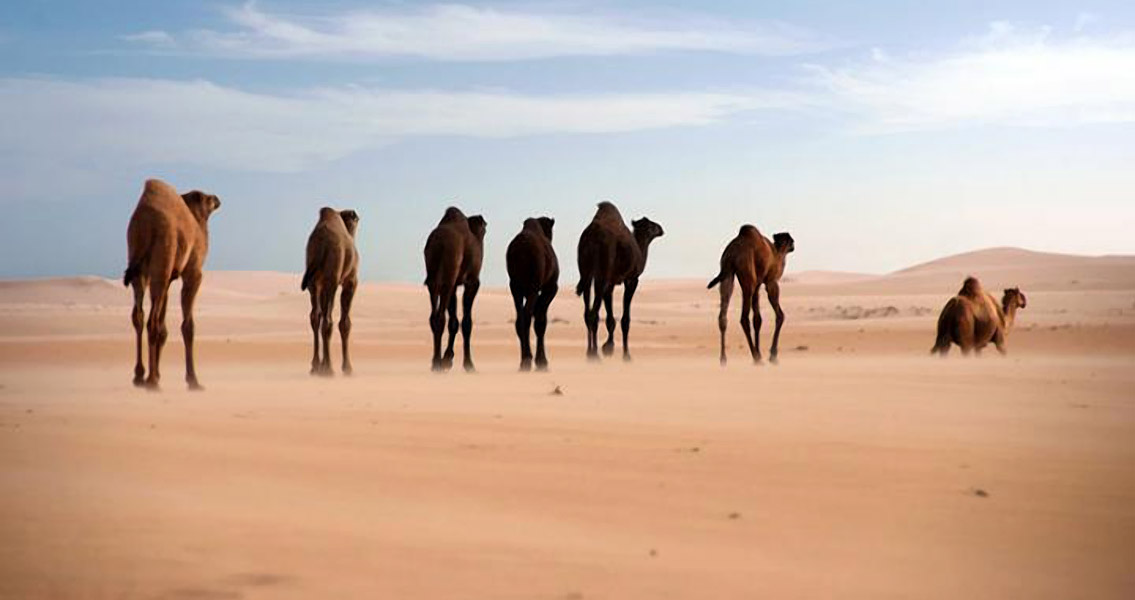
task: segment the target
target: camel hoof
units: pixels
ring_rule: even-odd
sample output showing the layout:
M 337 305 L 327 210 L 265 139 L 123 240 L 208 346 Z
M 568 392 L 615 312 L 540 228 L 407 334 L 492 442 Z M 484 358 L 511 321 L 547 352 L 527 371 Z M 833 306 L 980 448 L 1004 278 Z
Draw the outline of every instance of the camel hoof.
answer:
M 775 355 L 771 356 L 770 356 L 769 360 L 770 364 L 775 365 L 779 364 L 778 357 Z
M 197 381 L 187 382 L 187 387 L 189 391 L 198 392 L 205 390 L 204 386 L 200 385 Z
M 431 371 L 436 373 L 440 373 L 445 371 L 444 367 L 441 361 L 435 360 L 431 366 Z
M 463 365 L 464 370 L 468 373 L 474 373 L 476 370 L 473 363 L 471 362 L 465 362 Z
M 589 362 L 600 362 L 600 357 L 598 352 L 592 348 L 587 351 L 587 358 Z
M 624 363 L 628 363 L 632 362 L 632 358 L 630 354 L 624 353 L 623 358 Z
M 161 390 L 159 382 L 155 380 L 148 380 L 143 384 L 147 391 L 154 392 L 160 392 Z
M 547 359 L 542 357 L 538 357 L 535 362 L 535 367 L 537 371 L 548 371 L 548 363 Z
M 349 376 L 353 375 L 353 369 L 352 367 L 348 365 L 344 365 L 342 369 L 342 374 L 345 376 Z
M 721 367 L 723 367 L 727 366 L 727 361 L 728 363 L 726 356 L 722 355 L 719 359 L 719 363 Z
M 604 344 L 602 350 L 603 356 L 609 357 L 613 355 L 614 349 L 614 344 Z
M 144 387 L 146 386 L 146 382 L 144 378 L 139 377 L 135 377 L 133 380 L 133 385 L 136 387 Z
M 532 364 L 531 360 L 523 359 L 520 364 L 519 371 L 523 372 L 527 372 L 532 370 Z

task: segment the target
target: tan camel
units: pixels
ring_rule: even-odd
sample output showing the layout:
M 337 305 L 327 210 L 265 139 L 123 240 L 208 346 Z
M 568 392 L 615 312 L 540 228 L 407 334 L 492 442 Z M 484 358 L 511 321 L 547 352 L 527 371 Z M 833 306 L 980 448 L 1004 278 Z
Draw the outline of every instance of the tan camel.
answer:
M 136 362 L 133 384 L 154 389 L 159 389 L 161 352 L 168 335 L 165 320 L 170 285 L 173 280 L 182 279 L 181 301 L 183 320 L 181 329 L 185 346 L 186 380 L 190 390 L 202 389 L 196 376 L 193 349 L 195 326 L 193 316 L 194 301 L 202 281 L 204 263 L 209 248 L 208 218 L 221 205 L 217 196 L 194 190 L 180 196 L 171 185 L 152 179 L 145 182 L 141 197 L 129 223 L 127 234 L 128 259 L 123 281 L 124 285 L 133 287 L 134 301 L 132 320 L 136 335 Z M 150 293 L 151 305 L 147 326 L 149 371 L 148 378 L 142 361 L 142 332 L 144 320 L 143 302 L 147 287 Z
M 507 247 L 506 262 L 516 314 L 515 326 L 521 349 L 521 371 L 529 371 L 532 367 L 533 356 L 530 345 L 529 330 L 534 321 L 537 347 L 535 357 L 536 370 L 546 370 L 548 364 L 545 348 L 545 337 L 548 309 L 558 290 L 559 265 L 552 243 L 554 219 L 547 217 L 525 219 L 521 230 Z
M 770 351 L 770 362 L 777 363 L 779 339 L 785 316 L 779 301 L 779 281 L 785 270 L 787 255 L 794 251 L 794 241 L 791 235 L 785 232 L 775 234 L 772 241 L 763 236 L 756 227 L 746 224 L 741 227 L 737 236 L 725 247 L 720 262 L 720 272 L 706 287 L 711 288 L 720 283 L 720 307 L 718 321 L 720 333 L 720 361 L 723 366 L 727 363 L 725 337 L 729 303 L 732 296 L 734 277 L 740 285 L 742 306 L 741 315 L 741 324 L 755 364 L 761 360 L 759 341 L 762 319 L 759 308 L 759 288 L 763 284 L 776 316 L 775 330 Z M 753 333 L 750 335 L 749 318 L 750 307 L 753 312 Z
M 617 208 L 611 202 L 601 202 L 592 221 L 581 234 L 577 252 L 580 279 L 575 292 L 583 297 L 585 311 L 584 317 L 588 330 L 588 344 L 587 355 L 589 359 L 598 359 L 598 334 L 600 301 L 605 305 L 608 338 L 603 346 L 603 354 L 609 356 L 613 353 L 615 320 L 612 308 L 613 288 L 618 285 L 624 285 L 622 323 L 623 359 L 629 361 L 628 334 L 631 320 L 630 308 L 641 274 L 645 270 L 650 242 L 665 234 L 661 226 L 645 217 L 632 222 L 633 232 L 627 228 Z M 592 285 L 595 293 L 594 304 L 591 299 Z
M 1001 304 L 997 303 L 994 297 L 983 290 L 979 281 L 973 277 L 968 277 L 957 295 L 946 303 L 939 317 L 936 342 L 930 353 L 946 357 L 953 342 L 959 345 L 964 356 L 975 350 L 979 354 L 991 341 L 1002 355 L 1006 353 L 1005 342 L 1015 320 L 1016 310 L 1026 308 L 1027 297 L 1016 287 L 1004 290 Z
M 349 376 L 353 370 L 349 355 L 348 343 L 351 327 L 350 310 L 358 285 L 359 257 L 355 242 L 359 218 L 354 210 L 337 211 L 327 206 L 320 210 L 318 221 L 308 240 L 306 250 L 306 268 L 301 284 L 301 290 L 309 291 L 311 303 L 310 322 L 313 333 L 313 353 L 311 375 L 333 375 L 330 360 L 330 340 L 332 333 L 332 318 L 335 295 L 338 287 L 343 287 L 340 295 L 341 315 L 339 324 L 342 346 L 342 372 Z M 322 333 L 322 356 L 320 352 L 320 333 Z
M 483 256 L 483 242 L 487 224 L 481 215 L 467 217 L 457 208 L 449 207 L 436 228 L 431 231 L 424 250 L 424 255 L 427 274 L 425 283 L 429 291 L 431 307 L 430 324 L 433 336 L 433 350 L 432 369 L 436 371 L 447 370 L 452 367 L 454 352 L 453 348 L 459 323 L 457 316 L 456 287 L 463 286 L 463 317 L 460 323 L 464 346 L 464 367 L 466 371 L 474 371 L 470 347 L 472 327 L 472 307 L 480 285 L 479 277 Z M 449 314 L 449 333 L 448 346 L 443 356 L 441 352 L 441 337 L 445 327 L 445 313 Z

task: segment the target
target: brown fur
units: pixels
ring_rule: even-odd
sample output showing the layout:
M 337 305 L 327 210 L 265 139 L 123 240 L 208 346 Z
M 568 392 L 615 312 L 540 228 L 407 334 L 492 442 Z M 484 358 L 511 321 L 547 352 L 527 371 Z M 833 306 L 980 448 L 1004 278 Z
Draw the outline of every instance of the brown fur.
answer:
M 559 265 L 552 243 L 552 234 L 554 219 L 547 217 L 525 219 L 521 230 L 509 244 L 506 254 L 506 261 L 510 282 L 510 289 L 517 315 L 515 325 L 521 351 L 521 371 L 527 371 L 532 369 L 533 354 L 530 347 L 529 330 L 534 323 L 537 345 L 535 361 L 537 370 L 545 370 L 548 364 L 545 348 L 545 337 L 548 309 L 558 290 Z
M 161 351 L 168 336 L 165 320 L 170 284 L 174 279 L 182 278 L 181 300 L 183 319 L 181 329 L 185 345 L 186 380 L 190 390 L 202 389 L 196 377 L 193 349 L 195 326 L 193 318 L 193 307 L 202 279 L 209 242 L 207 223 L 210 215 L 221 206 L 218 197 L 195 190 L 180 196 L 173 187 L 161 181 L 152 179 L 145 182 L 143 192 L 129 223 L 127 234 L 128 258 L 123 284 L 133 287 L 134 301 L 132 320 L 136 335 L 136 362 L 133 384 L 154 389 L 159 388 Z M 147 287 L 150 293 L 151 307 L 147 326 L 150 371 L 147 378 L 142 359 L 143 302 Z
M 718 321 L 720 333 L 720 361 L 722 365 L 727 363 L 725 337 L 729 304 L 732 295 L 734 278 L 740 284 L 742 305 L 741 324 L 754 361 L 759 363 L 761 359 L 759 340 L 762 321 L 759 308 L 759 288 L 763 284 L 776 316 L 775 330 L 770 351 L 770 362 L 777 363 L 779 339 L 785 316 L 779 301 L 779 281 L 785 271 L 787 254 L 794 251 L 794 241 L 789 233 L 776 233 L 773 241 L 768 240 L 753 225 L 743 225 L 738 234 L 724 249 L 720 262 L 720 272 L 706 287 L 711 288 L 720 283 L 720 307 Z M 750 334 L 749 317 L 750 307 L 753 313 L 752 322 L 753 332 Z
M 472 325 L 472 307 L 480 285 L 479 277 L 483 256 L 483 242 L 487 224 L 481 215 L 467 217 L 457 208 L 449 207 L 438 225 L 429 235 L 424 251 L 427 275 L 425 283 L 429 291 L 431 307 L 430 322 L 434 344 L 432 367 L 435 371 L 451 369 L 454 354 L 453 347 L 459 325 L 462 331 L 464 347 L 464 367 L 466 371 L 474 371 L 470 348 Z M 441 353 L 441 338 L 445 325 L 445 313 L 449 312 L 449 341 L 444 357 Z M 456 290 L 457 286 L 464 286 L 462 301 L 463 307 L 463 319 L 459 322 L 457 317 Z
M 930 353 L 946 357 L 952 344 L 958 344 L 964 356 L 973 351 L 979 352 L 992 341 L 1000 353 L 1006 354 L 1005 344 L 1010 330 L 1015 320 L 1016 310 L 1026 308 L 1027 298 L 1017 287 L 1004 290 L 1000 305 L 992 295 L 985 292 L 977 278 L 968 277 L 957 295 L 946 303 L 939 317 L 936 342 Z
M 332 334 L 332 316 L 336 291 L 341 285 L 342 291 L 340 295 L 341 313 L 339 328 L 341 336 L 343 360 L 342 365 L 343 373 L 349 375 L 353 370 L 349 355 L 348 343 L 351 327 L 350 312 L 354 296 L 358 287 L 359 256 L 355 242 L 359 218 L 354 210 L 337 211 L 325 206 L 320 211 L 318 221 L 308 240 L 306 250 L 306 268 L 301 284 L 301 290 L 309 291 L 311 303 L 310 322 L 313 333 L 313 352 L 311 375 L 333 375 L 330 360 L 330 338 Z M 320 352 L 320 333 L 322 333 L 322 356 Z
M 601 202 L 593 220 L 581 234 L 577 252 L 580 279 L 575 292 L 583 297 L 585 311 L 584 317 L 588 330 L 588 358 L 598 359 L 598 345 L 599 307 L 601 302 L 605 305 L 608 337 L 603 346 L 603 354 L 609 356 L 613 353 L 615 320 L 612 308 L 613 288 L 618 285 L 624 285 L 623 310 L 621 322 L 624 360 L 630 360 L 628 341 L 631 303 L 641 275 L 645 269 L 650 242 L 665 234 L 661 226 L 645 217 L 632 222 L 633 232 L 627 227 L 617 208 L 611 202 Z M 595 294 L 594 304 L 590 299 L 593 285 Z

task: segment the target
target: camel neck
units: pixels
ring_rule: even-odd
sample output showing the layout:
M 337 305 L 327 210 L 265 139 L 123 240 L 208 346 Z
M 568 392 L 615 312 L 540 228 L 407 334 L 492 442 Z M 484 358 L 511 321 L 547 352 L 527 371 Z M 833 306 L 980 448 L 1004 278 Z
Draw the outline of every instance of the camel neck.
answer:
M 1017 310 L 1018 306 L 1012 305 L 1014 306 L 1009 307 L 1004 316 L 1005 322 L 1005 333 L 1007 334 L 1012 327 L 1015 321 L 1015 314 Z
M 648 253 L 649 246 L 652 240 L 648 238 L 645 238 L 636 234 L 635 239 L 641 253 L 641 264 L 638 265 L 638 269 L 640 273 L 645 269 Z

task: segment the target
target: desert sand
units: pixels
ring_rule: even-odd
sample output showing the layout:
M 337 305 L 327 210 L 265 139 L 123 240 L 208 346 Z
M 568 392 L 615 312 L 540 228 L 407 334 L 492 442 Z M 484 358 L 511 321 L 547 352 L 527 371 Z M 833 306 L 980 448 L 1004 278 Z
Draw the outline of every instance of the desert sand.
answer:
M 1132 598 L 1135 589 L 1135 257 L 1080 257 L 995 249 L 951 257 L 884 276 L 789 271 L 782 294 L 787 316 L 780 365 L 753 366 L 743 351 L 735 299 L 730 326 L 730 365 L 717 366 L 717 293 L 700 280 L 643 280 L 636 298 L 631 341 L 635 362 L 586 363 L 581 301 L 569 292 L 576 270 L 566 263 L 549 330 L 550 373 L 519 374 L 510 299 L 502 287 L 481 290 L 472 340 L 479 373 L 431 374 L 426 291 L 418 285 L 365 283 L 353 309 L 354 377 L 311 378 L 308 303 L 295 274 L 207 272 L 198 305 L 198 371 L 207 392 L 185 392 L 179 313 L 172 309 L 161 394 L 132 388 L 133 346 L 128 293 L 119 282 L 93 277 L 0 283 L 0 598 L 491 598 L 495 599 L 690 598 Z M 971 273 L 993 291 L 1018 284 L 1029 296 L 1002 358 L 990 349 L 981 359 L 930 358 L 937 311 Z M 772 313 L 764 301 L 763 348 L 771 341 Z

